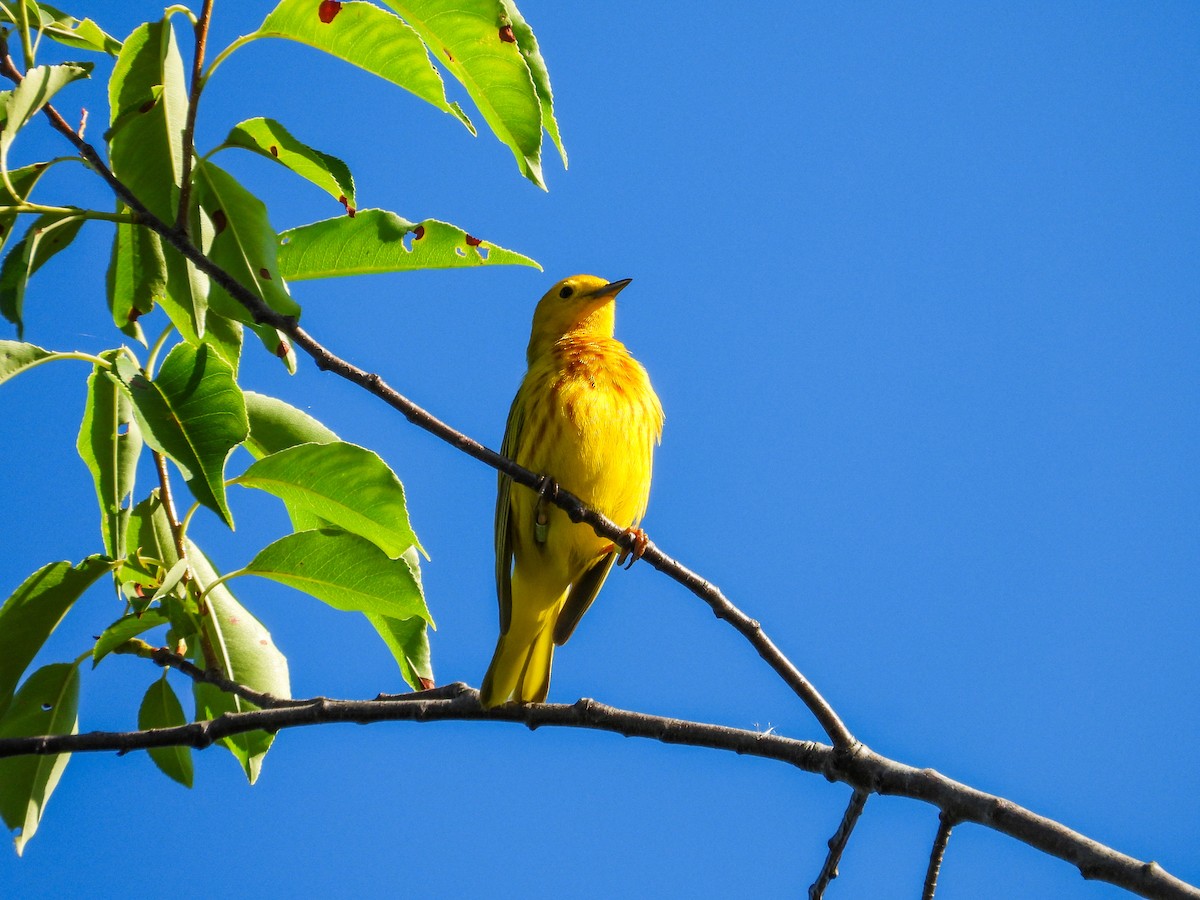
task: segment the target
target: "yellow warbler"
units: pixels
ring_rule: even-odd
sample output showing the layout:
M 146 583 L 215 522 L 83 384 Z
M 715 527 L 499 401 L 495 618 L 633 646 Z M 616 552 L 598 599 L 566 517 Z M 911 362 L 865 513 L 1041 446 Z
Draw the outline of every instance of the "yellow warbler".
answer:
M 501 452 L 526 468 L 544 474 L 633 534 L 639 556 L 647 540 L 637 527 L 647 507 L 651 479 L 653 447 L 661 440 L 663 413 L 645 370 L 614 337 L 615 297 L 631 280 L 609 281 L 584 274 L 558 282 L 536 306 L 527 353 L 528 369 L 511 407 Z M 496 575 L 500 614 L 500 637 L 481 690 L 481 703 L 488 708 L 507 702 L 543 702 L 547 697 L 554 646 L 564 644 L 599 591 L 618 555 L 617 549 L 585 524 L 572 523 L 566 513 L 537 491 L 516 484 L 500 474 L 495 523 Z

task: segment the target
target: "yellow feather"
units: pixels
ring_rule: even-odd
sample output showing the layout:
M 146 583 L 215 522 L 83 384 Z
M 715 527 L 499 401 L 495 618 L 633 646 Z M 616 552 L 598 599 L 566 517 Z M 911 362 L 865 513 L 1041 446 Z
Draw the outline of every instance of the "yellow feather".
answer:
M 663 412 L 644 369 L 614 337 L 615 296 L 629 281 L 609 283 L 594 276 L 576 276 L 557 283 L 540 301 L 535 311 L 527 353 L 528 369 L 510 410 L 502 452 L 526 468 L 544 474 L 625 529 L 637 526 L 646 511 L 651 480 L 653 448 L 661 439 Z M 555 641 L 564 642 L 602 585 L 615 555 L 612 543 L 596 535 L 590 526 L 572 523 L 562 510 L 501 474 L 496 509 L 496 575 L 500 614 L 500 639 L 482 686 L 481 701 L 487 708 L 507 702 L 543 702 L 547 695 Z

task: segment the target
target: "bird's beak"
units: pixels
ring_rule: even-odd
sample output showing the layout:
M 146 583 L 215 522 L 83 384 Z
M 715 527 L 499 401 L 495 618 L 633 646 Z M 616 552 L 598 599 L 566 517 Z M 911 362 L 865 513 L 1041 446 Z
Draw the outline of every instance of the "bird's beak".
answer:
M 589 296 L 596 299 L 603 298 L 610 298 L 614 297 L 622 290 L 632 282 L 631 278 L 623 279 L 608 283 L 592 291 Z

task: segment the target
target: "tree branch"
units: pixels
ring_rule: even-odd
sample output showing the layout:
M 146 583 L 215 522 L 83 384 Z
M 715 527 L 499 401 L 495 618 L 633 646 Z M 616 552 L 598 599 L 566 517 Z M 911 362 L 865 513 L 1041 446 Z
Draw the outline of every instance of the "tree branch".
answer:
M 934 900 L 940 869 L 947 847 L 951 832 L 956 823 L 944 810 L 939 816 L 939 827 L 932 846 L 921 900 Z
M 204 0 L 200 15 L 194 26 L 195 42 L 190 87 L 189 102 L 182 139 L 182 166 L 179 202 L 175 226 L 177 232 L 186 237 L 189 233 L 189 212 L 194 149 L 194 137 L 198 106 L 203 86 L 203 66 L 208 32 L 212 14 L 213 0 Z
M 857 789 L 853 793 L 838 828 L 827 843 L 828 853 L 819 875 L 808 891 L 809 900 L 822 900 L 827 885 L 838 877 L 838 867 L 845 848 L 869 796 L 867 792 Z
M 169 226 L 149 211 L 100 158 L 96 150 L 75 131 L 49 103 L 42 109 L 55 129 L 62 133 L 138 218 L 139 223 L 153 230 L 246 308 L 257 323 L 270 325 L 285 333 L 313 359 L 319 370 L 333 372 L 370 392 L 403 414 L 410 422 L 487 465 L 510 476 L 515 483 L 537 490 L 547 479 L 519 465 L 446 424 L 385 383 L 379 375 L 364 370 L 332 353 L 289 317 L 276 312 L 198 249 L 180 230 Z M 641 558 L 685 587 L 709 605 L 716 616 L 732 625 L 801 699 L 839 750 L 850 751 L 859 743 L 827 701 L 765 633 L 760 624 L 732 604 L 718 588 L 650 543 Z M 586 522 L 601 536 L 626 549 L 634 549 L 628 532 L 566 490 L 558 489 L 550 493 L 550 500 L 565 510 L 573 522 Z M 0 74 L 18 83 L 21 79 L 0 37 Z
M 274 706 L 169 728 L 129 732 L 103 732 L 0 739 L 0 758 L 22 755 L 51 755 L 74 752 L 126 752 L 157 747 L 182 746 L 204 749 L 222 738 L 259 729 L 274 733 L 289 728 L 340 722 L 363 724 L 384 721 L 499 721 L 522 724 L 532 730 L 542 727 L 577 727 L 776 760 L 848 785 L 861 793 L 902 796 L 932 804 L 956 821 L 976 822 L 1075 865 L 1086 878 L 1108 882 L 1149 898 L 1169 900 L 1200 900 L 1200 890 L 1174 877 L 1156 863 L 1137 860 L 1011 802 L 954 781 L 933 770 L 910 767 L 861 747 L 849 755 L 828 745 L 742 729 L 646 714 L 612 707 L 587 698 L 572 704 L 534 704 L 481 708 L 476 690 L 460 683 L 428 691 L 356 701 L 317 698 L 301 701 L 266 700 Z

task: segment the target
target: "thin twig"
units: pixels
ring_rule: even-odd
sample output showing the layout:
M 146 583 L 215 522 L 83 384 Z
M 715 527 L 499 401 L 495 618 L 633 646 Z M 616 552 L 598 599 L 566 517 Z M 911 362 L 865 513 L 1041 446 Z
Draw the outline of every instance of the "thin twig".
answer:
M 293 318 L 276 312 L 198 249 L 184 234 L 160 221 L 110 170 L 91 145 L 84 141 L 49 103 L 42 109 L 56 130 L 63 134 L 145 226 L 152 229 L 251 312 L 256 323 L 268 324 L 289 335 L 312 358 L 320 370 L 332 372 L 356 384 L 386 402 L 413 423 L 465 453 L 511 477 L 514 482 L 535 489 L 546 482 L 546 478 L 519 465 L 446 424 L 385 383 L 378 374 L 369 373 L 334 354 L 301 328 Z M 760 624 L 732 604 L 717 587 L 649 543 L 641 559 L 683 585 L 710 606 L 718 617 L 730 623 L 804 702 L 834 744 L 842 752 L 853 752 L 858 742 L 828 702 L 765 633 Z M 585 522 L 599 534 L 621 547 L 633 550 L 631 534 L 569 492 L 561 489 L 551 492 L 550 499 L 566 511 L 573 522 Z M 0 74 L 19 82 L 20 77 L 1 42 Z
M 951 832 L 956 824 L 955 820 L 943 810 L 939 816 L 939 827 L 932 846 L 921 900 L 934 900 L 940 870 L 947 847 Z
M 215 719 L 169 728 L 130 732 L 100 732 L 0 739 L 0 758 L 22 755 L 51 755 L 73 752 L 127 752 L 155 747 L 187 746 L 202 750 L 222 738 L 259 729 L 275 732 L 288 728 L 340 722 L 364 724 L 383 721 L 501 721 L 522 724 L 533 730 L 544 726 L 583 728 L 776 760 L 868 793 L 902 796 L 932 804 L 960 821 L 976 822 L 1075 865 L 1086 878 L 1105 881 L 1147 897 L 1200 900 L 1200 890 L 1167 873 L 1158 863 L 1140 861 L 1013 803 L 951 780 L 931 769 L 916 769 L 862 748 L 850 756 L 827 745 L 748 730 L 658 716 L 616 708 L 585 698 L 573 704 L 512 704 L 483 710 L 475 690 L 460 683 L 431 691 L 385 699 L 354 701 L 317 698 L 261 710 L 223 714 Z
M 186 556 L 185 540 L 180 521 L 178 517 L 171 487 L 167 463 L 165 455 L 156 450 L 152 452 L 159 482 L 160 500 L 170 528 L 172 539 L 177 556 L 181 559 Z
M 204 82 L 203 69 L 207 37 L 212 14 L 213 0 L 204 0 L 201 12 L 194 26 L 195 41 L 188 107 L 182 139 L 182 165 L 179 202 L 174 230 L 186 237 L 189 233 L 189 211 L 194 149 L 194 138 L 198 107 Z
M 838 877 L 838 867 L 845 848 L 862 812 L 869 795 L 866 791 L 857 788 L 852 794 L 838 828 L 827 843 L 828 853 L 819 875 L 808 891 L 809 900 L 822 900 L 825 890 L 829 883 Z

